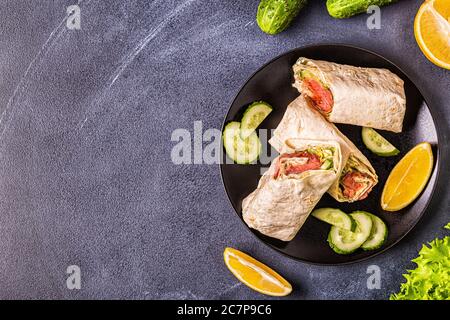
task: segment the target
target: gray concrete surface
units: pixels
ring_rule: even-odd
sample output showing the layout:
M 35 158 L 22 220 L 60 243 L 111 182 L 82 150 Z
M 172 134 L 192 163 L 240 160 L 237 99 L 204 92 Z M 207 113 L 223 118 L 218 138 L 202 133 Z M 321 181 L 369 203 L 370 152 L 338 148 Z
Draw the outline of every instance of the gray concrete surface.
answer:
M 340 21 L 328 17 L 323 1 L 312 1 L 289 30 L 275 37 L 264 35 L 254 22 L 257 0 L 81 1 L 81 30 L 68 30 L 65 23 L 66 8 L 76 1 L 43 1 L 3 0 L 0 4 L 0 175 L 0 298 L 43 298 L 76 299 L 84 298 L 179 299 L 260 299 L 264 297 L 239 284 L 223 265 L 222 252 L 226 246 L 236 247 L 271 265 L 295 285 L 294 299 L 385 299 L 399 287 L 404 270 L 413 266 L 410 262 L 423 243 L 446 233 L 441 227 L 449 221 L 448 167 L 443 167 L 437 195 L 420 225 L 399 244 L 384 254 L 366 262 L 342 267 L 313 266 L 293 261 L 269 249 L 254 238 L 236 217 L 223 189 L 217 165 L 173 165 L 170 159 L 172 131 L 177 128 L 193 129 L 194 120 L 202 120 L 204 128 L 219 128 L 230 103 L 244 81 L 260 66 L 275 56 L 295 47 L 311 44 L 336 42 L 361 46 L 378 52 L 395 62 L 409 74 L 423 91 L 439 121 L 442 158 L 448 162 L 450 80 L 449 72 L 434 66 L 423 57 L 414 40 L 412 23 L 421 1 L 404 0 L 382 10 L 382 30 L 366 28 L 367 14 Z M 74 264 L 81 267 L 82 290 L 68 290 L 66 286 L 66 267 Z M 379 265 L 382 272 L 381 290 L 366 289 L 367 265 Z

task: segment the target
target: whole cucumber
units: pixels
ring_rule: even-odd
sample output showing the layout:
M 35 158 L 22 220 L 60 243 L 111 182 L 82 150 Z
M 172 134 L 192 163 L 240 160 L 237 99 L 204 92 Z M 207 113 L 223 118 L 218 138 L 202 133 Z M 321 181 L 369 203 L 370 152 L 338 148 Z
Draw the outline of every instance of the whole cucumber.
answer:
M 298 14 L 302 8 L 307 4 L 307 0 L 261 0 L 261 1 L 258 7 L 257 16 L 256 20 L 258 25 L 262 31 L 268 34 L 273 35 L 281 32 L 287 28 Z
M 368 7 L 372 5 L 381 6 L 387 5 L 395 2 L 398 0 L 327 0 L 326 4 L 328 12 L 332 17 L 341 19 L 342 18 L 347 18 L 360 13 L 367 12 Z

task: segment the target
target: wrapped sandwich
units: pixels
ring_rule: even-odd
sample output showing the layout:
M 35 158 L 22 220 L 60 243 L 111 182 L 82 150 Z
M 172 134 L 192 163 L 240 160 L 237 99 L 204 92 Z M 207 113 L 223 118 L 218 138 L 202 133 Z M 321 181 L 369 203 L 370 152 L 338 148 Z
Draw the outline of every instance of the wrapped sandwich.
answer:
M 249 227 L 257 230 L 265 235 L 285 241 L 293 239 L 314 207 L 323 195 L 335 181 L 342 161 L 340 144 L 333 140 L 323 141 L 293 139 L 281 148 L 281 153 L 272 163 L 270 167 L 261 178 L 256 190 L 244 199 L 242 205 L 243 219 Z
M 406 101 L 403 80 L 393 73 L 386 69 L 364 68 L 338 64 L 330 62 L 309 59 L 300 57 L 293 67 L 295 81 L 294 86 L 303 94 L 307 95 L 311 100 L 314 107 L 331 122 L 356 125 L 397 132 L 401 132 L 406 108 Z
M 329 122 L 315 109 L 309 105 L 309 99 L 302 94 L 289 105 L 280 123 L 274 132 L 272 138 L 268 141 L 278 152 L 282 152 L 287 145 L 295 139 L 310 139 L 326 141 L 336 141 L 340 144 L 341 150 L 341 161 L 337 167 L 338 178 L 331 186 L 328 193 L 339 202 L 352 202 L 364 199 L 378 182 L 378 178 L 376 173 L 369 161 L 348 138 L 339 131 L 336 126 Z

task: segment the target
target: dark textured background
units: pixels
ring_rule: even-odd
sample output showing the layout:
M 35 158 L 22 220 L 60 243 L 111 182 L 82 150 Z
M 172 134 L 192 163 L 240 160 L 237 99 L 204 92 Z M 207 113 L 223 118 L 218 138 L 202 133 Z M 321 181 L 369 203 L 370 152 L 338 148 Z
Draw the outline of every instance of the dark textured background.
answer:
M 46 1 L 2 0 L 0 6 L 0 212 L 0 298 L 81 298 L 186 299 L 265 298 L 240 284 L 225 268 L 221 257 L 225 246 L 240 248 L 272 266 L 292 282 L 296 289 L 291 297 L 298 299 L 384 299 L 399 287 L 404 270 L 413 266 L 410 262 L 423 243 L 446 233 L 441 227 L 449 221 L 448 165 L 443 167 L 437 193 L 424 219 L 401 243 L 382 255 L 363 263 L 342 267 L 319 267 L 292 261 L 259 243 L 236 217 L 223 189 L 217 165 L 173 165 L 170 160 L 172 130 L 184 127 L 192 132 L 194 120 L 202 120 L 204 128 L 219 128 L 230 103 L 244 81 L 265 62 L 289 49 L 308 44 L 337 42 L 356 45 L 376 51 L 404 68 L 422 90 L 439 122 L 443 162 L 448 163 L 450 72 L 437 68 L 424 58 L 415 43 L 412 24 L 421 1 L 406 0 L 382 9 L 382 30 L 367 30 L 365 14 L 341 22 L 328 16 L 323 1 L 312 1 L 288 31 L 274 37 L 263 34 L 254 23 L 257 0 L 119 1 L 80 1 L 82 30 L 67 30 L 65 23 L 66 7 L 75 1 Z M 73 264 L 80 265 L 82 273 L 82 290 L 66 289 L 66 267 Z M 382 290 L 368 290 L 366 268 L 372 264 L 378 265 L 382 272 Z

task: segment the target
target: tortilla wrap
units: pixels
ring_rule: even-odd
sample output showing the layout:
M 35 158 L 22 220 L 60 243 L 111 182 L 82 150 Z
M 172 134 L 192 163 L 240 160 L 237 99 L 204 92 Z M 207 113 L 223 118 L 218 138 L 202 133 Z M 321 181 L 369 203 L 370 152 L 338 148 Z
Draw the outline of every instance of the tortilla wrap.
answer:
M 406 108 L 406 101 L 404 87 L 404 81 L 387 69 L 369 68 L 364 68 L 338 64 L 330 62 L 310 59 L 301 56 L 293 67 L 295 81 L 294 86 L 301 92 L 311 97 L 315 96 L 311 88 L 303 81 L 304 77 L 314 76 L 326 90 L 330 90 L 332 95 L 331 100 L 331 111 L 318 110 L 331 122 L 349 124 L 368 127 L 396 132 L 401 132 Z
M 273 161 L 270 167 L 261 178 L 255 191 L 243 199 L 242 208 L 243 219 L 249 227 L 257 230 L 265 235 L 285 241 L 292 240 L 304 223 L 308 216 L 322 196 L 336 179 L 338 167 L 341 162 L 341 152 L 339 143 L 332 141 L 328 142 L 305 140 L 297 140 L 292 142 L 291 147 L 283 146 L 281 150 L 282 154 Z M 327 170 L 319 169 L 306 171 L 290 176 L 277 176 L 277 165 L 280 157 L 306 150 L 312 147 L 333 148 L 332 160 L 333 164 Z
M 378 183 L 378 177 L 374 169 L 369 161 L 351 141 L 343 134 L 339 130 L 336 126 L 326 120 L 316 109 L 309 106 L 308 98 L 301 95 L 289 105 L 281 121 L 278 126 L 274 131 L 273 135 L 269 142 L 279 153 L 295 139 L 311 139 L 325 141 L 336 141 L 340 144 L 341 150 L 341 162 L 337 170 L 338 178 L 331 186 L 328 193 L 339 202 L 352 202 L 364 199 L 372 189 Z M 353 195 L 348 195 L 342 185 L 346 176 L 351 171 L 359 172 L 368 178 L 361 189 Z

